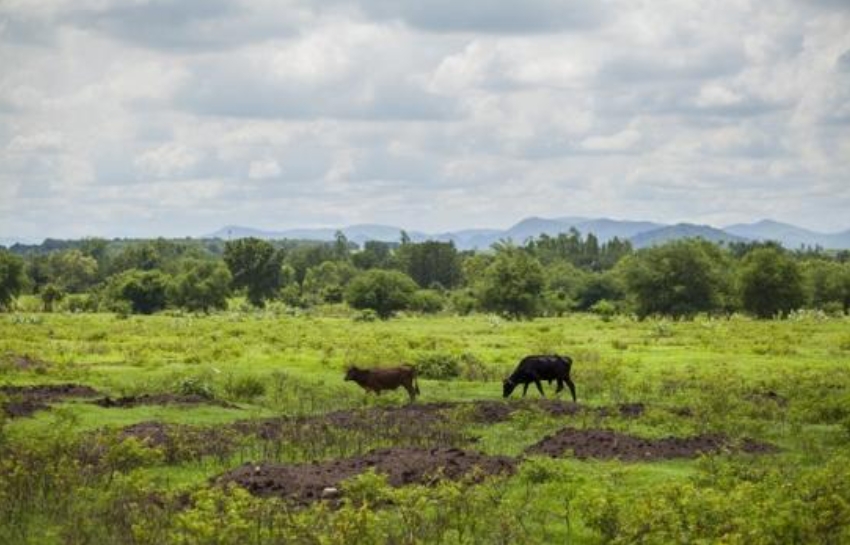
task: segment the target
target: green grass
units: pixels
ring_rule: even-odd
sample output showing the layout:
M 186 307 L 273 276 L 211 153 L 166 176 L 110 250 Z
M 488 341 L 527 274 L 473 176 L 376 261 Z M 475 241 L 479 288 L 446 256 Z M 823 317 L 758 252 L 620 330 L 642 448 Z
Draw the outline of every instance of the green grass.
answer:
M 159 392 L 179 392 L 192 380 L 239 408 L 150 406 L 122 409 L 104 409 L 78 399 L 56 405 L 54 410 L 4 422 L 2 437 L 6 445 L 23 450 L 49 442 L 59 429 L 78 437 L 100 428 L 119 428 L 138 422 L 155 420 L 198 426 L 216 426 L 239 420 L 299 413 L 315 414 L 341 409 L 405 403 L 403 391 L 372 397 L 342 379 L 346 365 L 393 365 L 431 354 L 448 354 L 462 362 L 481 362 L 476 370 L 461 363 L 461 378 L 442 381 L 420 379 L 421 402 L 501 399 L 500 378 L 509 373 L 522 356 L 532 353 L 563 353 L 575 358 L 573 372 L 581 404 L 595 406 L 642 401 L 648 408 L 641 418 L 597 417 L 587 413 L 558 419 L 522 411 L 508 421 L 490 425 L 465 424 L 468 433 L 478 438 L 473 448 L 492 454 L 519 456 L 525 448 L 563 426 L 608 428 L 648 437 L 718 432 L 770 441 L 783 451 L 754 463 L 786 472 L 816 471 L 845 451 L 850 443 L 850 320 L 805 315 L 793 321 L 759 321 L 737 316 L 727 319 L 698 318 L 692 321 L 645 320 L 616 317 L 607 322 L 587 314 L 516 323 L 489 316 L 453 317 L 404 317 L 384 322 L 361 323 L 334 310 L 333 316 L 291 316 L 268 313 L 222 313 L 209 316 L 169 315 L 121 318 L 107 314 L 16 314 L 0 316 L 0 384 L 81 382 L 112 396 Z M 581 461 L 566 459 L 524 462 L 518 475 L 507 480 L 506 504 L 525 501 L 557 514 L 565 497 L 575 497 L 576 510 L 569 527 L 554 515 L 549 529 L 528 529 L 541 542 L 558 537 L 592 544 L 604 538 L 604 523 L 593 519 L 588 510 L 604 497 L 622 501 L 668 485 L 683 486 L 710 473 L 699 460 L 640 463 Z M 250 448 L 226 460 L 138 463 L 118 473 L 149 481 L 160 492 L 206 489 L 210 478 L 243 461 Z M 41 520 L 59 534 L 68 518 L 33 507 L 28 524 Z M 240 380 L 261 384 L 264 393 L 244 400 L 233 397 Z M 16 355 L 46 362 L 43 368 L 23 370 L 13 365 Z M 544 468 L 529 493 L 528 474 L 537 464 Z M 757 397 L 769 391 L 784 398 L 785 406 Z M 734 465 L 752 463 L 735 455 L 718 458 Z M 692 416 L 676 415 L 672 409 L 690 408 Z M 116 484 L 96 484 L 104 495 Z M 629 519 L 621 513 L 618 519 L 627 533 Z M 377 510 L 378 523 L 393 511 Z M 95 504 L 77 500 L 84 509 L 95 509 Z

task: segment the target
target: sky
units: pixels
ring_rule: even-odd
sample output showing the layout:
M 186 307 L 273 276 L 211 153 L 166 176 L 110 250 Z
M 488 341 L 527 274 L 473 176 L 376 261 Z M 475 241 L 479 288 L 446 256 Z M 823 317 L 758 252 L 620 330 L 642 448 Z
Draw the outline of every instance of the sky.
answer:
M 850 229 L 850 0 L 426 0 L 255 0 L 0 0 L 0 238 L 198 236 L 231 224 L 267 229 L 379 223 L 430 232 L 479 227 L 505 228 L 527 216 L 580 216 L 725 225 L 771 218 L 826 232 Z

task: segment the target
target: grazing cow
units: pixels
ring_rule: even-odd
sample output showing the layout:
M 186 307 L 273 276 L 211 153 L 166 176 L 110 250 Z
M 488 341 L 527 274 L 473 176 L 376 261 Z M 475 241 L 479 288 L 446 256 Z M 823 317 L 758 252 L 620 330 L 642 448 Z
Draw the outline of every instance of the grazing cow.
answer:
M 345 381 L 354 381 L 365 390 L 374 392 L 378 395 L 384 390 L 394 390 L 401 386 L 407 389 L 411 403 L 420 392 L 416 378 L 416 369 L 408 364 L 391 368 L 361 369 L 355 366 L 349 367 L 345 377 Z
M 573 362 L 569 356 L 547 355 L 536 355 L 523 358 L 509 378 L 505 379 L 503 383 L 503 397 L 508 398 L 519 383 L 523 385 L 523 397 L 525 397 L 530 383 L 534 382 L 541 395 L 545 396 L 541 384 L 541 380 L 546 380 L 551 384 L 551 380 L 557 380 L 556 394 L 562 391 L 565 383 L 569 387 L 574 403 L 576 399 L 576 393 L 575 386 L 570 377 L 571 366 Z

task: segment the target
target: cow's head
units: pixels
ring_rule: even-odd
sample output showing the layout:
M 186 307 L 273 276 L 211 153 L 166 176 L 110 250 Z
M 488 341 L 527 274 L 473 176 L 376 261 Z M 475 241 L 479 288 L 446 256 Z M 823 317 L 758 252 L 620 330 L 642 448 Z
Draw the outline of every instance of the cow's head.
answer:
M 344 380 L 349 381 L 355 380 L 361 375 L 361 370 L 355 366 L 351 366 L 347 368 L 346 374 Z
M 503 397 L 505 398 L 509 397 L 517 385 L 511 378 L 508 378 L 503 381 Z

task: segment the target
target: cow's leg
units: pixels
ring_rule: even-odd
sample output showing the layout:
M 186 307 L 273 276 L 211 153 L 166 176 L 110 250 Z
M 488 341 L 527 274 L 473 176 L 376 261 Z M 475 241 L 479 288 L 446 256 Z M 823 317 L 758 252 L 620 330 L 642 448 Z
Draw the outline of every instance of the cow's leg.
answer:
M 411 404 L 415 399 L 416 395 L 416 393 L 411 383 L 406 383 L 402 385 L 404 386 L 404 387 L 407 391 L 409 395 L 410 400 Z
M 565 378 L 566 383 L 570 390 L 572 397 L 574 404 L 577 400 L 576 395 L 576 391 L 575 386 L 570 377 L 569 376 Z
M 522 396 L 523 398 L 526 396 L 529 385 L 529 382 L 525 382 L 523 386 L 523 392 Z
M 557 381 L 557 385 L 555 393 L 556 394 L 560 393 L 564 388 L 564 383 L 562 379 L 558 377 Z
M 541 395 L 541 396 L 545 397 L 545 394 L 542 388 L 542 385 L 540 379 L 535 377 L 534 381 L 537 388 Z

